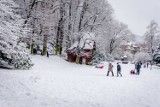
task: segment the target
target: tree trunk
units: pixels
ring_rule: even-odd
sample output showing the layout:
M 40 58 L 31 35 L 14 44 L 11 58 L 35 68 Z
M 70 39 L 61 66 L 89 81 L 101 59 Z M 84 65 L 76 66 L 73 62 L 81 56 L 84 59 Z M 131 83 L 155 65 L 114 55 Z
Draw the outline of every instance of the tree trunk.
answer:
M 33 54 L 34 47 L 34 43 L 32 43 L 31 46 L 31 54 Z
M 63 23 L 64 15 L 64 9 L 65 5 L 61 0 L 60 11 L 60 19 L 58 25 L 57 33 L 56 40 L 56 55 L 59 55 L 57 54 L 61 55 L 62 53 L 62 51 L 63 47 L 62 47 L 64 36 L 64 23 L 63 25 L 64 21 Z
M 69 18 L 68 31 L 67 40 L 67 44 L 66 48 L 69 49 L 67 48 L 71 47 L 71 37 L 70 39 L 71 36 L 72 24 L 71 20 L 72 22 L 71 18 L 72 19 L 71 17 L 72 13 L 71 15 L 72 5 L 72 0 L 70 1 L 69 10 Z
M 26 19 L 24 22 L 23 29 L 27 23 L 28 23 L 29 19 L 31 16 L 31 14 L 35 5 L 36 5 L 36 0 L 32 0 L 34 1 L 31 1 L 29 13 L 28 11 Z M 24 0 L 24 2 L 25 2 L 25 1 Z
M 47 35 L 44 35 L 43 48 L 43 50 L 42 55 L 45 56 L 47 52 Z
M 82 9 L 80 16 L 80 18 L 78 30 L 80 32 L 83 28 L 82 27 L 82 23 L 85 13 L 87 9 L 87 5 L 86 1 L 84 1 Z

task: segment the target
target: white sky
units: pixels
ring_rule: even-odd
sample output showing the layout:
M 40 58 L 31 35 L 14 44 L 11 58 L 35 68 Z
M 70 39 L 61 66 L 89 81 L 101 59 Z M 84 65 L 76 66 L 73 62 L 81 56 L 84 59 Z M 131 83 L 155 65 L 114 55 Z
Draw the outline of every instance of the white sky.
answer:
M 153 18 L 160 26 L 160 0 L 108 0 L 109 2 L 112 6 L 115 12 L 115 18 L 124 23 L 127 24 L 130 30 L 137 35 L 141 35 L 140 36 L 144 35 L 144 34 L 146 30 L 146 26 L 149 25 L 150 22 Z

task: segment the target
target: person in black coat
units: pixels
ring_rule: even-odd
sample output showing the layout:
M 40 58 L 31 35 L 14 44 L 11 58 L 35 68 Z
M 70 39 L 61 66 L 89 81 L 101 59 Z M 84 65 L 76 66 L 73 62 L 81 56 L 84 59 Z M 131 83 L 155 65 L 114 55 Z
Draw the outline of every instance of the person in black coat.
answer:
M 117 77 L 120 75 L 122 78 L 121 69 L 121 65 L 120 67 L 119 63 L 117 63 Z
M 142 63 L 138 63 L 137 66 L 137 75 L 139 75 L 140 74 L 141 64 Z
M 49 59 L 49 54 L 47 50 L 47 56 Z
M 33 54 L 36 55 L 37 53 L 37 49 L 35 47 L 33 50 Z

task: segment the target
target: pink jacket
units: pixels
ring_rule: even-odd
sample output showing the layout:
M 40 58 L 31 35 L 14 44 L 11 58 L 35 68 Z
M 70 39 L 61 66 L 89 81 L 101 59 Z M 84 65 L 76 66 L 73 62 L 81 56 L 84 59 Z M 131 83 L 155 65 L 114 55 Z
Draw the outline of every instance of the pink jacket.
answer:
M 113 65 L 110 63 L 109 62 L 108 71 L 113 71 Z

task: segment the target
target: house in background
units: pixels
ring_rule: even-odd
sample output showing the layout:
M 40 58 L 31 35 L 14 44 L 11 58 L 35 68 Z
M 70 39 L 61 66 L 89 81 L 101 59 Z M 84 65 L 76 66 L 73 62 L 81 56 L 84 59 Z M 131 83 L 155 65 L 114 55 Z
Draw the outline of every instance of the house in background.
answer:
M 126 51 L 131 52 L 131 47 L 132 43 L 128 41 L 127 42 L 122 44 L 121 47 L 121 48 L 123 52 Z
M 78 56 L 79 62 L 81 64 L 92 64 L 89 62 L 91 62 L 93 55 L 94 52 L 96 48 L 95 41 L 94 42 L 95 35 L 92 33 L 83 33 L 82 37 L 81 37 L 80 41 L 76 41 L 68 50 L 67 48 L 67 60 L 70 62 L 76 62 Z
M 131 53 L 133 54 L 137 54 L 135 53 L 140 52 L 140 46 L 135 45 L 132 45 L 131 49 L 132 47 Z
M 141 47 L 129 41 L 127 41 L 127 42 L 121 45 L 122 52 L 129 52 L 133 54 L 138 53 L 136 52 L 140 52 L 141 49 L 139 48 Z

